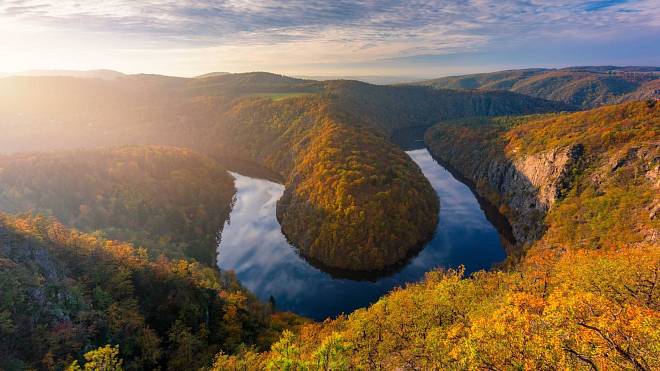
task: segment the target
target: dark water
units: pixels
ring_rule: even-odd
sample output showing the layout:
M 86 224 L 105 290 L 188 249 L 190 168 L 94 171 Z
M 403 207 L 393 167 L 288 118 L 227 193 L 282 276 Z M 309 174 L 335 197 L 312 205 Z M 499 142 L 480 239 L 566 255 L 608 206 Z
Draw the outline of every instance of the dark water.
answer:
M 237 190 L 236 201 L 229 220 L 225 225 L 218 251 L 218 264 L 221 269 L 234 270 L 242 284 L 264 300 L 274 297 L 278 309 L 290 311 L 319 320 L 367 306 L 395 287 L 420 280 L 426 272 L 437 267 L 457 267 L 464 264 L 467 273 L 488 268 L 493 264 L 504 260 L 505 253 L 497 230 L 487 219 L 477 200 L 468 187 L 458 181 L 446 170 L 433 160 L 426 148 L 407 152 L 423 171 L 440 198 L 440 220 L 434 237 L 420 252 L 398 271 L 372 281 L 359 281 L 342 278 L 337 278 L 311 265 L 297 254 L 281 232 L 275 213 L 276 204 L 285 189 L 282 185 L 262 179 L 252 178 L 233 173 Z

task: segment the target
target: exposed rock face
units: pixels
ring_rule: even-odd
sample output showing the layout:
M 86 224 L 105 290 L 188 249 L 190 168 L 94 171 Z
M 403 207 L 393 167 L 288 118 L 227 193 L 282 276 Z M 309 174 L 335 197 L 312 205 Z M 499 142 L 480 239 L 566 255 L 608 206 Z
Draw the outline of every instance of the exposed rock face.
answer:
M 513 195 L 522 190 L 531 197 L 529 201 L 536 201 L 534 208 L 546 212 L 558 199 L 562 198 L 566 191 L 570 188 L 571 173 L 584 153 L 584 148 L 580 143 L 566 148 L 560 148 L 534 155 L 514 160 L 505 178 L 501 192 Z M 523 209 L 527 203 L 512 197 L 513 202 L 510 206 L 519 209 Z M 523 189 L 519 189 L 522 185 Z
M 490 192 L 494 192 L 500 195 L 500 202 L 506 204 L 511 210 L 513 218 L 511 222 L 516 240 L 523 243 L 527 243 L 539 238 L 544 229 L 543 218 L 552 205 L 561 198 L 570 187 L 571 181 L 571 174 L 584 153 L 583 145 L 575 145 L 565 148 L 560 148 L 549 151 L 512 160 L 501 158 L 490 160 L 487 171 L 483 173 L 477 171 L 468 176 Z
M 563 197 L 571 185 L 574 170 L 579 167 L 581 159 L 584 155 L 584 146 L 580 144 L 555 149 L 533 155 L 509 158 L 501 154 L 496 156 L 486 153 L 480 148 L 457 148 L 442 142 L 430 131 L 426 136 L 426 142 L 432 154 L 441 162 L 450 167 L 471 183 L 478 193 L 503 210 L 510 222 L 517 242 L 523 245 L 538 239 L 544 230 L 543 218 L 552 205 Z

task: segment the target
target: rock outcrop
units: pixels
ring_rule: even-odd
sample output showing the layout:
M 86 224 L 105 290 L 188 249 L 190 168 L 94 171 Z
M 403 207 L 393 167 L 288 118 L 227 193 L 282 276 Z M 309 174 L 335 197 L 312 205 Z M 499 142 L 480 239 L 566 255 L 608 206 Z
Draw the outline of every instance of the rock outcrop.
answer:
M 543 222 L 546 213 L 554 203 L 563 198 L 571 186 L 573 175 L 579 167 L 584 154 L 584 145 L 577 144 L 531 155 L 510 158 L 500 154 L 485 151 L 480 147 L 464 148 L 448 145 L 442 135 L 437 127 L 428 131 L 425 137 L 426 144 L 435 158 L 461 176 L 479 194 L 498 207 L 510 222 L 516 242 L 523 245 L 538 239 L 545 229 Z

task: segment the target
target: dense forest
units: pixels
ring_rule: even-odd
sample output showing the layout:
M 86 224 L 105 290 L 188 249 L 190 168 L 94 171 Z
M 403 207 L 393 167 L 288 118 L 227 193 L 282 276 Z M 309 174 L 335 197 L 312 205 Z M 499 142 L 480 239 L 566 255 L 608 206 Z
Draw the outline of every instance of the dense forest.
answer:
M 401 261 L 430 237 L 434 231 L 438 220 L 438 200 L 432 188 L 417 166 L 400 150 L 380 137 L 364 129 L 355 129 L 326 117 L 311 133 L 311 142 L 298 154 L 295 166 L 290 175 L 291 186 L 279 203 L 278 214 L 284 233 L 295 241 L 305 241 L 298 245 L 303 253 L 328 266 L 354 270 L 373 270 L 384 269 Z
M 258 98 L 243 101 L 218 121 L 207 151 L 216 157 L 223 158 L 234 156 L 258 162 L 280 173 L 285 180 L 285 194 L 278 202 L 277 212 L 283 231 L 294 243 L 303 255 L 323 265 L 342 269 L 367 271 L 384 269 L 402 260 L 432 234 L 437 223 L 438 203 L 436 195 L 418 167 L 399 149 L 387 141 L 385 137 L 359 127 L 354 118 L 332 110 L 320 97 L 298 97 L 280 101 Z
M 451 162 L 459 172 L 462 164 L 441 156 L 451 147 L 454 154 L 471 155 L 475 145 L 500 156 L 525 156 L 562 146 L 582 143 L 587 156 L 571 175 L 571 181 L 543 217 L 548 229 L 539 239 L 526 246 L 524 257 L 505 271 L 481 272 L 465 277 L 461 269 L 430 272 L 424 281 L 392 292 L 370 307 L 330 321 L 305 325 L 296 332 L 286 331 L 267 353 L 245 351 L 233 356 L 219 355 L 213 369 L 281 369 L 304 370 L 349 369 L 627 369 L 651 370 L 660 367 L 660 290 L 660 250 L 658 246 L 658 150 L 660 105 L 649 100 L 572 114 L 470 120 L 466 123 L 441 124 L 427 135 L 431 149 L 444 161 Z
M 217 238 L 230 211 L 234 190 L 233 180 L 226 170 L 209 158 L 186 149 L 163 147 L 121 147 L 121 148 L 21 154 L 0 157 L 0 211 L 15 214 L 32 212 L 53 216 L 66 225 L 85 231 L 99 233 L 108 238 L 128 241 L 146 248 L 152 258 L 163 254 L 171 258 L 191 258 L 213 267 L 215 261 Z
M 601 105 L 653 98 L 660 98 L 660 68 L 648 67 L 624 67 L 606 66 L 588 67 L 571 67 L 560 69 L 532 69 L 514 70 L 458 76 L 445 77 L 422 82 L 418 85 L 430 86 L 440 89 L 470 89 L 493 90 L 507 90 L 527 95 L 566 103 L 576 107 L 585 108 L 593 108 Z
M 0 335 L 0 369 L 63 369 L 93 349 L 110 343 L 119 347 L 116 357 L 123 360 L 125 369 L 150 369 L 158 366 L 171 370 L 194 369 L 209 365 L 217 352 L 233 353 L 241 349 L 267 349 L 283 328 L 290 328 L 301 320 L 291 315 L 274 313 L 269 305 L 263 304 L 242 288 L 233 276 L 204 265 L 186 260 L 150 259 L 145 249 L 68 229 L 57 222 L 43 217 L 13 217 L 2 215 L 0 219 Z

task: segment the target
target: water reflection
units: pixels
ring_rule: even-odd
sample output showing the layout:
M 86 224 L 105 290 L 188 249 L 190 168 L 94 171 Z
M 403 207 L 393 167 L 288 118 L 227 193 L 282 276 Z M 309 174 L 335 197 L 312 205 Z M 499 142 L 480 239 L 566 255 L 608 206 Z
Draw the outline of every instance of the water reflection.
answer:
M 423 171 L 440 198 L 440 221 L 434 237 L 421 251 L 396 273 L 373 281 L 356 281 L 333 277 L 310 264 L 300 257 L 282 234 L 275 215 L 276 202 L 282 195 L 284 189 L 282 185 L 266 180 L 248 177 L 232 172 L 237 190 L 235 204 L 230 217 L 224 228 L 218 251 L 218 264 L 220 268 L 234 270 L 241 282 L 264 301 L 273 295 L 280 310 L 288 310 L 317 319 L 322 319 L 368 305 L 393 288 L 422 278 L 424 273 L 436 267 L 456 267 L 463 264 L 468 272 L 484 269 L 506 258 L 497 231 L 487 219 L 469 188 L 455 179 L 448 171 L 434 161 L 426 148 L 407 152 Z

